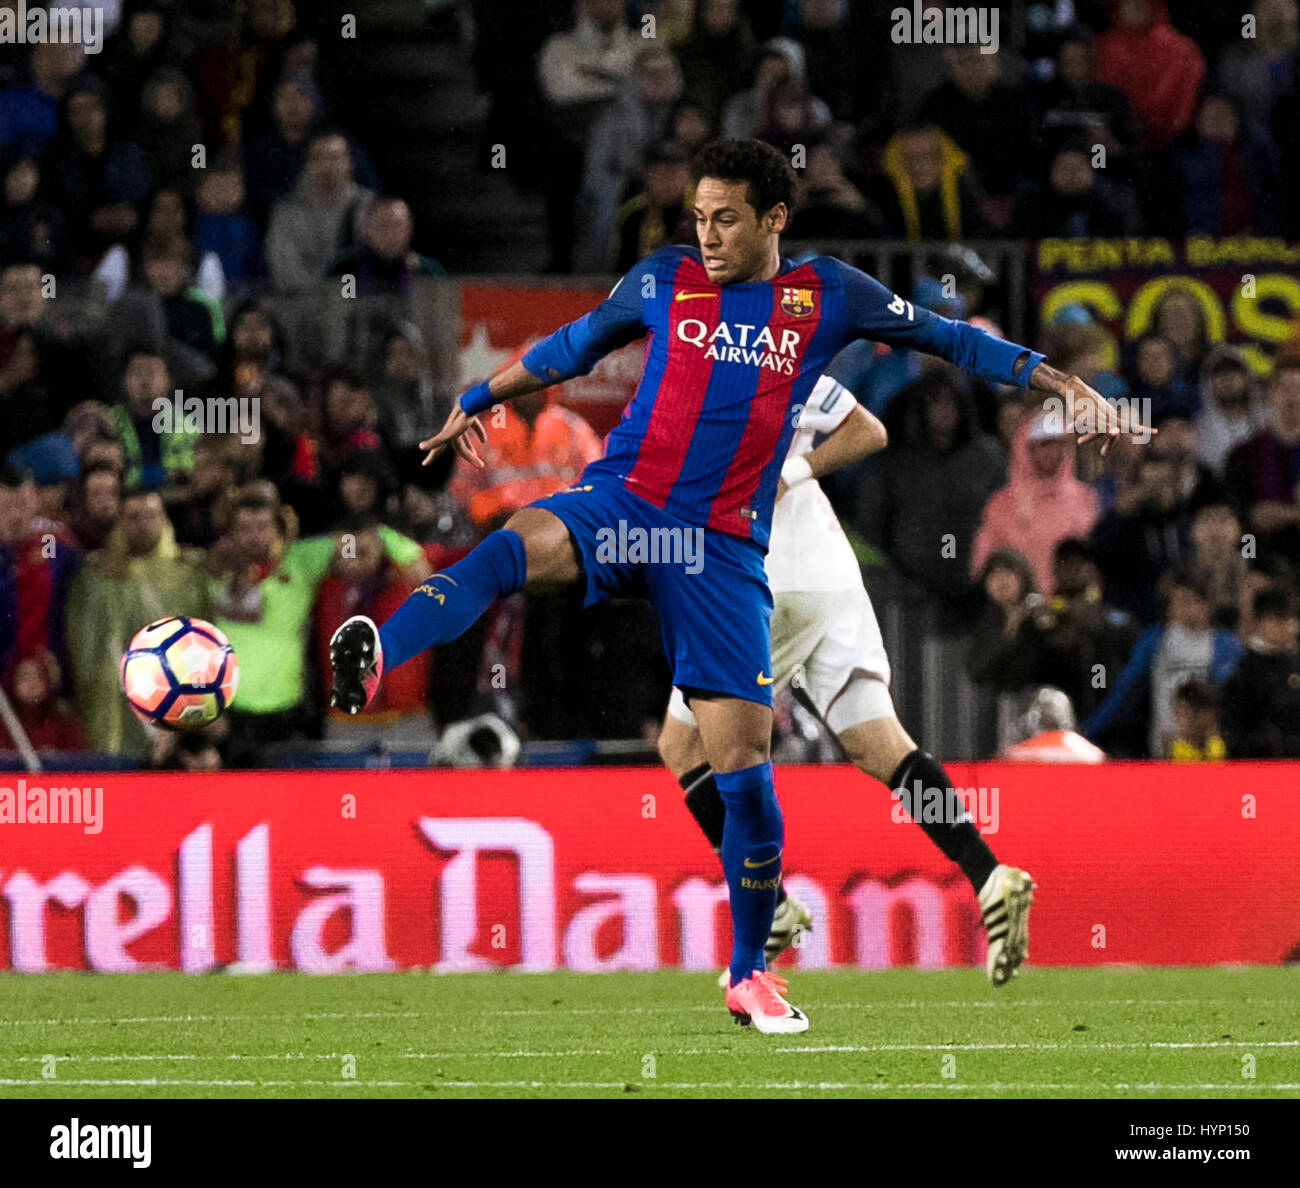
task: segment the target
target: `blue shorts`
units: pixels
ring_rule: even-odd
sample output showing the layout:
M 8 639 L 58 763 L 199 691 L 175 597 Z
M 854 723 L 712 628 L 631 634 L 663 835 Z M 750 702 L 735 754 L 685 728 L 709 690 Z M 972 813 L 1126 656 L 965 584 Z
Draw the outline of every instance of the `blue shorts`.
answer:
M 656 608 L 674 684 L 681 689 L 720 694 L 771 706 L 770 624 L 773 602 L 764 567 L 764 550 L 756 542 L 687 523 L 608 480 L 584 481 L 532 504 L 558 517 L 568 529 L 586 580 L 585 606 L 612 597 L 644 597 Z

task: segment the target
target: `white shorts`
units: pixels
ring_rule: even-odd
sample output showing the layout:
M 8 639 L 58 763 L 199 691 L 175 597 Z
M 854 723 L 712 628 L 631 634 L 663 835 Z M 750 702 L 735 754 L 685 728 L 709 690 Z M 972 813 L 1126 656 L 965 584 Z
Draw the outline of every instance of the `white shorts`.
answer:
M 889 692 L 890 669 L 877 619 L 866 590 L 858 588 L 844 591 L 822 592 L 789 592 L 775 594 L 771 624 L 773 692 L 778 692 L 788 683 L 804 691 L 829 728 L 836 733 L 863 722 L 896 715 Z M 696 720 L 678 688 L 673 689 L 667 713 L 685 724 L 694 725 Z

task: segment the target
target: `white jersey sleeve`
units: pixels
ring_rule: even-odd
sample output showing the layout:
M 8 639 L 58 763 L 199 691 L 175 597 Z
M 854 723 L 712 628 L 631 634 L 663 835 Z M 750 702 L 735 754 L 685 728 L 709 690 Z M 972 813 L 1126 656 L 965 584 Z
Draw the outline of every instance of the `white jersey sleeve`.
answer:
M 772 593 L 795 591 L 807 592 L 861 589 L 863 585 L 859 564 L 829 502 L 815 479 L 808 479 L 789 490 L 775 505 L 766 568 Z M 819 378 L 805 406 L 800 410 L 788 457 L 807 455 L 813 448 L 816 435 L 828 433 L 839 427 L 858 403 L 850 390 L 825 374 Z

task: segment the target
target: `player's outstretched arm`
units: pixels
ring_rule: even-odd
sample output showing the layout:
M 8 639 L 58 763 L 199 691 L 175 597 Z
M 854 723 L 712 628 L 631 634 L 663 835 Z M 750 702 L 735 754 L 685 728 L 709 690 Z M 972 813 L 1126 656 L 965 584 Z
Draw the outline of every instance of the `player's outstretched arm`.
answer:
M 427 466 L 449 446 L 461 457 L 480 469 L 485 464 L 474 449 L 473 437 L 486 442 L 486 433 L 477 414 L 499 403 L 540 390 L 550 384 L 528 371 L 521 362 L 517 362 L 502 372 L 472 388 L 459 399 L 441 429 L 434 435 L 420 442 L 420 448 L 428 451 L 422 465 Z

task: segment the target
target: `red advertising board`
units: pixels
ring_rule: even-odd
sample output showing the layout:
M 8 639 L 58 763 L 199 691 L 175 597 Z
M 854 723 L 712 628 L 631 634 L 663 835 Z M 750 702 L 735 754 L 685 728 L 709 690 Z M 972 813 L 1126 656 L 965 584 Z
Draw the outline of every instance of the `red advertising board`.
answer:
M 721 875 L 669 775 L 654 769 L 548 769 L 499 772 L 402 771 L 0 776 L 0 968 L 30 971 L 65 968 L 123 972 L 155 967 L 199 972 L 228 965 L 323 972 L 427 967 L 604 970 L 719 966 L 727 953 L 729 933 Z M 1293 764 L 1044 766 L 988 763 L 950 767 L 999 858 L 1029 868 L 1039 883 L 1031 930 L 1031 960 L 1043 965 L 1271 963 L 1300 959 L 1300 868 L 1293 851 L 1300 834 L 1300 766 Z M 817 926 L 790 958 L 796 966 L 933 967 L 979 962 L 984 946 L 970 887 L 878 785 L 846 767 L 778 768 L 777 786 L 786 814 L 785 869 L 789 888 L 813 907 Z M 90 824 L 66 821 L 72 796 L 52 794 L 49 785 L 103 788 Z M 63 824 L 31 819 L 59 805 Z M 26 821 L 13 819 L 20 797 Z
M 585 315 L 607 297 L 607 291 L 543 285 L 520 286 L 465 283 L 460 286 L 461 318 L 462 381 L 469 383 L 487 378 L 512 352 Z M 641 377 L 645 353 L 644 341 L 636 341 L 602 358 L 588 375 L 568 381 L 562 388 L 562 403 L 585 417 L 601 437 L 617 424 Z

